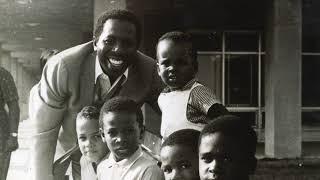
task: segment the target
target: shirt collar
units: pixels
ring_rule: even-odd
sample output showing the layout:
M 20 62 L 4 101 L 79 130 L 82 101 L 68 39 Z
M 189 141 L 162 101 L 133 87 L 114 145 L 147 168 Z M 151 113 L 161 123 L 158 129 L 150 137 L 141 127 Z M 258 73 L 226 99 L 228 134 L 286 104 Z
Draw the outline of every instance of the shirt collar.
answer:
M 183 87 L 179 88 L 172 88 L 168 87 L 168 86 L 164 88 L 163 93 L 167 93 L 178 90 L 179 91 L 183 91 L 191 88 L 194 83 L 198 81 L 196 80 L 198 79 L 194 78 L 193 79 L 186 83 Z
M 121 160 L 121 161 L 116 162 L 114 157 L 113 153 L 110 152 L 110 154 L 108 159 L 109 163 L 108 167 L 111 168 L 111 167 L 116 165 L 120 167 L 124 167 L 128 166 L 133 163 L 139 158 L 141 157 L 143 153 L 141 148 L 140 145 L 133 155 L 132 154 L 129 158 Z
M 104 74 L 103 70 L 102 69 L 99 61 L 97 56 L 96 55 L 95 64 L 95 84 L 97 80 L 99 76 L 99 75 Z M 128 75 L 129 67 L 127 68 L 126 69 L 123 74 L 127 80 Z

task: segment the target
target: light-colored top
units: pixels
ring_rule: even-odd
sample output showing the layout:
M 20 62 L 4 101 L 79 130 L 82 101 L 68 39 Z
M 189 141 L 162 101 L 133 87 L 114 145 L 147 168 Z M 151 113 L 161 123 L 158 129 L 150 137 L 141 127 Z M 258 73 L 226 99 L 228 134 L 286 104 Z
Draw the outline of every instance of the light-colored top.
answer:
M 80 160 L 81 172 L 81 180 L 97 180 L 97 176 L 94 170 L 91 162 L 87 160 L 83 155 Z
M 167 88 L 163 90 L 158 99 L 158 103 L 162 113 L 161 130 L 161 134 L 164 139 L 174 132 L 178 130 L 185 129 L 193 129 L 201 131 L 204 126 L 208 121 L 207 113 L 211 106 L 216 103 L 220 103 L 215 97 L 214 93 L 210 89 L 199 83 L 194 79 L 189 82 L 181 89 L 171 90 Z
M 156 164 L 156 162 L 151 160 L 146 157 L 147 155 L 141 150 L 140 146 L 137 151 L 129 158 L 116 162 L 112 153 L 105 159 L 100 162 L 98 166 L 97 171 L 98 180 L 164 180 L 164 176 L 161 170 Z

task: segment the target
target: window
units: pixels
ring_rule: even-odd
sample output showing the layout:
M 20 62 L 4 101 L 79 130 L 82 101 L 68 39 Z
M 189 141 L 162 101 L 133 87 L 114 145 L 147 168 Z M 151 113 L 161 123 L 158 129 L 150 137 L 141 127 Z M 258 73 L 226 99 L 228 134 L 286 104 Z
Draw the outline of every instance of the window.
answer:
M 243 118 L 242 119 L 247 121 L 257 129 L 261 129 L 264 128 L 264 119 L 263 115 L 264 107 L 264 92 L 263 90 L 264 84 L 263 80 L 264 76 L 262 72 L 263 67 L 264 52 L 262 52 L 262 35 L 260 32 L 252 31 L 228 31 L 224 32 L 206 31 L 190 31 L 193 36 L 198 53 L 199 71 L 197 76 L 200 81 L 209 87 L 214 90 L 218 99 L 227 107 L 229 111 Z
M 319 32 L 320 30 L 319 22 L 314 21 L 314 18 L 319 17 L 318 8 L 316 1 L 314 1 L 312 6 L 305 3 L 302 10 L 303 21 L 302 28 L 302 91 L 302 128 L 306 131 L 320 131 L 320 67 L 320 36 Z M 308 139 L 314 139 L 314 136 L 308 136 Z M 319 141 L 319 134 L 317 134 L 318 139 Z
M 302 54 L 302 126 L 305 130 L 320 129 L 320 70 L 319 72 L 320 66 L 320 50 L 317 52 L 312 52 L 317 49 L 312 45 L 314 42 L 314 38 L 312 41 L 308 41 L 308 38 L 304 39 L 303 48 L 304 52 Z

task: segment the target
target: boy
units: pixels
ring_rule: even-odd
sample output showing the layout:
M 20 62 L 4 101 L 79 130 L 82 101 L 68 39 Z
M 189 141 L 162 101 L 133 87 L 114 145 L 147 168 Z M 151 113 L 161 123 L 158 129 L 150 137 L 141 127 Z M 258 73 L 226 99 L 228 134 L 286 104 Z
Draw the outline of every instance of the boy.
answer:
M 161 165 L 161 169 L 163 170 L 166 180 L 176 179 L 189 180 L 199 180 L 198 161 L 198 155 L 197 151 L 198 145 L 198 140 L 200 132 L 196 130 L 190 129 L 184 129 L 175 132 L 168 136 L 168 138 L 162 143 L 161 148 L 160 155 L 162 164 Z
M 141 149 L 140 145 L 144 132 L 143 117 L 142 112 L 138 104 L 134 101 L 125 97 L 116 97 L 107 101 L 103 106 L 100 113 L 100 127 L 103 132 L 103 139 L 107 144 L 107 145 L 110 150 L 110 155 L 100 163 L 97 170 L 98 178 L 100 180 L 143 180 L 163 180 L 164 178 L 162 171 L 153 161 L 147 158 L 145 153 Z
M 76 120 L 76 129 L 78 140 L 79 147 L 82 154 L 80 161 L 81 169 L 81 180 L 96 180 L 97 178 L 96 172 L 96 168 L 100 161 L 108 152 L 107 146 L 102 140 L 101 136 L 99 132 L 99 110 L 92 106 L 85 106 L 78 114 Z
M 158 73 L 162 80 L 167 86 L 160 95 L 158 99 L 158 103 L 162 113 L 161 134 L 164 139 L 173 132 L 182 129 L 190 129 L 201 130 L 208 119 L 212 119 L 223 114 L 228 114 L 228 112 L 224 106 L 217 100 L 211 90 L 199 83 L 195 78 L 198 68 L 196 57 L 196 51 L 192 44 L 191 38 L 188 34 L 180 32 L 170 32 L 163 35 L 158 41 L 157 48 Z
M 255 157 L 257 138 L 256 134 L 252 127 L 239 119 L 239 117 L 228 115 L 219 117 L 205 126 L 200 135 L 199 144 L 199 173 L 201 180 L 208 180 L 212 179 L 221 180 L 249 180 L 249 175 L 254 173 L 257 161 Z

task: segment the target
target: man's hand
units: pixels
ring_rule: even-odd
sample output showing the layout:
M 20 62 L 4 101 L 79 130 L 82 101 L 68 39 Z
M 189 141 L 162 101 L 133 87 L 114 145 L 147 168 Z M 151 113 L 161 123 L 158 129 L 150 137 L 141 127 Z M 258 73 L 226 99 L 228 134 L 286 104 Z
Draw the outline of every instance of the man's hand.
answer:
M 15 137 L 9 136 L 9 137 L 6 144 L 6 151 L 9 152 L 16 151 L 14 150 L 18 149 L 18 142 L 17 137 Z

